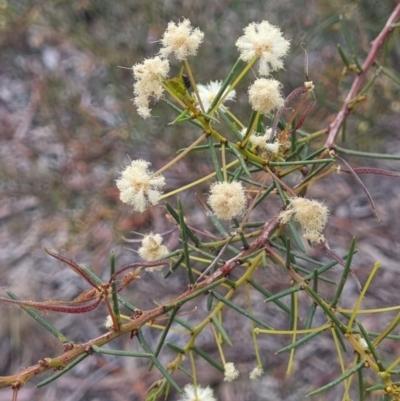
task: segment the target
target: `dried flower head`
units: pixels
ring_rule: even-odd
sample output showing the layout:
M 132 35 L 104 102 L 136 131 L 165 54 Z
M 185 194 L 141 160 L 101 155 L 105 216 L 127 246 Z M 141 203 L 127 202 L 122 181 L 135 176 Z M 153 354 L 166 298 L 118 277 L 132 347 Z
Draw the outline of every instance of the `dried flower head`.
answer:
M 250 372 L 249 376 L 250 380 L 255 380 L 262 376 L 264 372 L 263 369 L 257 366 Z
M 322 231 L 327 223 L 329 212 L 328 208 L 320 202 L 303 198 L 292 198 L 289 205 L 285 211 L 281 212 L 280 216 L 279 216 L 281 223 L 286 224 L 292 218 L 299 222 L 304 231 L 304 238 L 314 242 L 324 242 L 325 238 L 322 233 Z
M 240 57 L 243 61 L 248 62 L 255 57 L 259 57 L 259 74 L 265 76 L 269 75 L 270 71 L 274 71 L 283 68 L 283 62 L 280 60 L 287 54 L 290 45 L 289 41 L 283 38 L 281 30 L 279 28 L 272 25 L 266 21 L 259 23 L 252 23 L 244 29 L 244 35 L 237 40 L 236 45 L 240 53 Z
M 236 380 L 239 376 L 239 372 L 236 368 L 233 362 L 229 362 L 224 364 L 224 381 L 226 381 L 230 382 Z
M 273 79 L 259 78 L 250 86 L 248 91 L 249 95 L 249 101 L 253 109 L 263 114 L 268 114 L 274 109 L 282 107 L 284 104 L 284 100 L 280 91 L 281 85 L 279 81 Z
M 199 28 L 193 28 L 189 19 L 185 19 L 177 24 L 170 22 L 160 42 L 163 46 L 159 54 L 166 59 L 172 52 L 178 60 L 185 60 L 188 56 L 196 54 L 198 47 L 203 40 L 204 34 Z
M 210 194 L 208 202 L 217 217 L 223 220 L 229 220 L 243 214 L 246 204 L 246 199 L 243 187 L 241 183 L 237 181 L 231 182 L 218 182 L 213 184 L 210 189 Z
M 162 245 L 163 237 L 159 234 L 155 234 L 151 233 L 145 236 L 142 241 L 142 245 L 138 251 L 139 255 L 146 261 L 152 261 L 160 259 L 169 253 L 168 248 L 164 245 Z M 162 270 L 163 266 L 156 266 L 147 268 L 146 270 L 151 272 L 154 271 Z
M 161 84 L 166 78 L 170 68 L 168 60 L 163 59 L 160 57 L 156 57 L 144 60 L 144 63 L 133 65 L 133 75 L 136 81 L 134 85 L 134 103 L 138 110 L 139 115 L 145 118 L 150 117 L 150 112 L 149 103 L 151 97 L 158 101 L 162 95 L 163 92 L 163 88 Z
M 197 86 L 199 94 L 205 110 L 208 111 L 212 102 L 215 98 L 221 88 L 222 81 L 210 81 L 207 85 L 198 84 Z M 236 95 L 235 90 L 231 90 L 228 94 L 223 103 L 230 100 L 234 100 Z M 222 111 L 226 111 L 226 107 L 222 104 L 217 108 Z
M 215 397 L 214 396 L 213 391 L 210 387 L 202 388 L 201 386 L 197 386 L 196 388 L 191 384 L 189 384 L 184 387 L 184 392 L 182 396 L 179 401 L 216 401 Z
M 150 205 L 155 205 L 157 204 L 162 193 L 159 189 L 166 184 L 163 175 L 152 176 L 148 169 L 149 162 L 140 159 L 132 161 L 130 165 L 126 169 L 121 172 L 121 177 L 115 182 L 120 192 L 120 200 L 123 202 L 133 206 L 135 210 L 142 212 Z

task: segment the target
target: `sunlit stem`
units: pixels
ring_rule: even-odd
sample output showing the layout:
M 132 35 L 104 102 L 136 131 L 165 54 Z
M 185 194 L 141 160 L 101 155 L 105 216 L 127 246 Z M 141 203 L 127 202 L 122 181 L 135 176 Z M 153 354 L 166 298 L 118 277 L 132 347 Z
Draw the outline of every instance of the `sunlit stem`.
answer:
M 190 335 L 190 331 L 186 330 L 187 331 L 173 328 L 170 328 L 169 331 L 183 335 Z M 165 326 L 155 324 L 147 323 L 146 322 L 146 326 L 157 329 L 161 330 L 165 330 Z
M 249 141 L 251 136 L 254 131 L 258 121 L 258 118 L 260 114 L 258 111 L 253 121 L 252 125 L 245 138 L 244 137 L 242 141 L 240 144 L 240 148 L 244 149 Z
M 340 365 L 342 374 L 346 373 L 345 372 L 345 368 L 342 354 L 339 342 L 337 337 L 336 330 L 335 332 L 334 328 L 331 328 L 332 337 L 333 337 L 336 349 L 337 352 Z M 345 382 L 345 389 L 346 387 L 346 380 Z
M 200 323 L 192 330 L 192 336 L 184 348 L 184 350 L 191 350 L 194 345 L 196 338 L 202 331 L 210 322 L 214 316 L 217 316 L 220 312 L 226 305 L 224 302 L 220 301 L 211 313 Z M 224 297 L 226 300 L 230 300 L 235 293 L 237 288 L 241 286 L 251 278 L 254 271 L 262 261 L 262 257 L 266 253 L 262 252 L 250 261 L 250 265 L 240 279 L 236 281 L 236 287 L 229 290 Z
M 163 195 L 159 198 L 160 200 L 176 194 L 195 186 L 213 177 L 217 174 L 214 172 L 192 183 L 182 187 Z M 226 168 L 229 168 L 239 163 L 239 160 L 235 160 L 227 165 Z
M 302 190 L 303 188 L 308 186 L 312 183 L 319 180 L 324 177 L 332 173 L 337 171 L 337 167 L 335 166 L 331 166 L 330 168 L 318 175 L 314 177 L 308 181 L 294 188 L 295 191 L 298 192 Z
M 275 330 L 265 329 L 255 328 L 254 331 L 257 334 L 270 334 L 285 335 L 302 334 L 307 334 L 311 333 L 325 330 L 331 327 L 331 323 L 321 326 L 317 327 L 308 329 L 296 330 L 297 331 L 289 330 Z
M 186 109 L 187 107 L 184 102 L 180 99 L 176 95 L 173 91 L 171 91 L 169 87 L 163 83 L 161 83 L 161 84 L 165 90 L 169 93 L 182 108 L 182 109 Z
M 358 316 L 360 314 L 368 314 L 381 313 L 394 311 L 400 309 L 400 305 L 396 306 L 395 306 L 383 308 L 370 309 L 362 310 L 358 310 L 357 312 Z M 335 309 L 337 310 L 336 311 L 340 313 L 344 313 L 351 314 L 353 311 L 353 309 L 343 309 L 339 307 Z
M 368 278 L 366 283 L 358 298 L 357 302 L 355 306 L 349 321 L 346 332 L 351 333 L 354 320 L 356 318 L 357 312 L 372 280 L 377 271 L 381 266 L 381 262 L 376 262 L 378 263 L 375 263 L 374 267 Z
M 254 321 L 250 320 L 251 327 L 251 331 L 253 343 L 254 348 L 257 362 L 257 367 L 262 368 L 262 363 L 259 350 L 256 334 L 254 330 Z M 249 313 L 253 315 L 253 310 L 250 293 L 250 287 L 248 283 L 246 281 L 245 286 L 246 294 L 248 306 Z
M 292 295 L 294 299 L 292 312 L 293 314 L 293 328 L 292 343 L 296 343 L 297 329 L 297 323 L 298 297 L 298 293 L 296 292 L 292 294 Z M 290 350 L 290 354 L 286 375 L 288 377 L 290 376 L 293 365 L 295 349 L 297 348 L 293 348 Z
M 219 337 L 214 325 L 215 324 L 211 324 L 212 329 L 215 339 L 220 355 L 221 359 L 223 365 L 227 364 L 226 363 L 225 357 L 222 349 L 220 339 L 217 337 Z
M 297 140 L 297 144 L 300 144 L 304 142 L 308 142 L 314 140 L 314 139 L 326 134 L 327 133 L 327 129 L 323 129 L 323 130 L 318 131 L 314 133 L 308 135 Z
M 224 113 L 230 116 L 232 120 L 236 122 L 241 129 L 243 129 L 245 127 L 243 123 L 232 113 L 230 112 L 231 111 L 225 108 L 224 111 Z
M 386 372 L 390 373 L 393 368 L 400 363 L 400 357 L 396 359 L 386 370 Z
M 388 326 L 373 342 L 374 347 L 377 347 L 380 342 L 388 335 L 399 322 L 400 318 L 400 313 L 396 315 L 396 316 L 391 322 Z
M 208 114 L 212 115 L 225 100 L 228 95 L 236 86 L 243 77 L 252 66 L 254 64 L 258 57 L 256 55 L 246 66 L 236 79 L 225 92 L 218 102 Z
M 221 324 L 222 326 L 222 311 L 219 311 L 217 315 L 217 318 Z M 218 338 L 220 343 L 222 344 L 222 333 L 220 332 L 218 332 Z
M 186 70 L 186 71 L 188 74 L 190 81 L 191 84 L 195 92 L 201 110 L 203 114 L 205 114 L 205 110 L 201 99 L 199 94 L 198 89 L 191 70 L 189 62 L 185 58 L 184 62 Z
M 226 144 L 223 142 L 221 145 L 222 163 L 222 169 L 224 182 L 227 182 L 227 176 L 226 159 Z
M 345 389 L 342 401 L 350 401 L 349 392 L 352 380 L 354 375 L 351 375 L 345 382 Z M 355 356 L 355 357 L 351 366 L 355 366 L 357 362 L 358 356 Z
M 181 159 L 188 153 L 204 139 L 207 137 L 207 133 L 203 133 L 200 137 L 187 148 L 181 153 L 176 157 L 160 169 L 157 172 L 153 173 L 151 177 L 154 177 L 160 174 L 169 168 L 174 164 Z
M 191 368 L 193 379 L 193 383 L 195 391 L 196 398 L 197 400 L 197 375 L 195 363 L 193 353 L 192 349 L 191 351 L 190 349 L 189 354 L 191 364 Z

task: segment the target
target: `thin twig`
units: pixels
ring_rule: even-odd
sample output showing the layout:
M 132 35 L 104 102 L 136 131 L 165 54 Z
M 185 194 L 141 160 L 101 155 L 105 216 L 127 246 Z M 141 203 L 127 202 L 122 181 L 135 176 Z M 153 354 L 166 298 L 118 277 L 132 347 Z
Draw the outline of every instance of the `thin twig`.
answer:
M 373 64 L 380 48 L 389 34 L 392 30 L 392 24 L 400 17 L 400 4 L 398 4 L 389 18 L 381 32 L 371 44 L 371 48 L 362 66 L 362 72 L 356 77 L 350 90 L 340 110 L 335 119 L 329 126 L 329 135 L 324 145 L 331 150 L 341 127 L 351 110 L 349 106 L 352 100 L 356 97 L 369 69 Z

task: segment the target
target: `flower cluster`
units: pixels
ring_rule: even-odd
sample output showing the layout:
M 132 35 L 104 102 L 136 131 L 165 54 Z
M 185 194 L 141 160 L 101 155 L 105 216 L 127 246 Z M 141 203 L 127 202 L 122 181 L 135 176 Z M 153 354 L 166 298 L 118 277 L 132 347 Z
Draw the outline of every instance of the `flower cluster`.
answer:
M 214 398 L 213 390 L 209 387 L 203 388 L 200 386 L 195 387 L 191 384 L 189 384 L 184 387 L 184 392 L 182 398 L 181 397 L 179 401 L 216 401 L 215 396 Z
M 153 58 L 144 60 L 144 63 L 133 65 L 133 75 L 136 81 L 134 85 L 134 103 L 138 109 L 138 113 L 141 117 L 146 118 L 150 117 L 150 113 L 149 102 L 152 97 L 157 101 L 161 98 L 163 91 L 162 83 L 166 78 L 170 68 L 168 60 L 163 59 L 159 57 L 155 57 Z
M 329 211 L 327 207 L 321 203 L 315 200 L 311 200 L 304 198 L 292 198 L 289 205 L 285 211 L 281 212 L 280 217 L 281 223 L 285 224 L 289 222 L 291 218 L 299 222 L 304 231 L 304 238 L 313 242 L 324 242 L 325 238 L 322 232 L 328 220 Z
M 272 129 L 268 128 L 267 130 L 266 128 L 264 135 L 258 135 L 254 133 L 250 136 L 249 141 L 256 147 L 260 150 L 265 150 L 273 154 L 277 154 L 279 151 L 281 145 L 279 141 L 277 140 L 273 143 L 268 143 L 268 142 L 271 138 L 272 133 Z M 243 137 L 246 132 L 246 128 L 241 132 L 241 133 Z
M 279 81 L 273 79 L 259 78 L 250 86 L 248 91 L 249 95 L 249 101 L 253 109 L 263 114 L 268 114 L 273 110 L 284 106 L 284 100 L 280 91 L 281 85 Z
M 224 364 L 224 381 L 226 381 L 230 382 L 236 380 L 239 376 L 239 372 L 236 368 L 234 364 L 235 363 L 229 362 Z
M 146 261 L 152 261 L 160 259 L 169 253 L 168 248 L 164 245 L 162 245 L 163 237 L 159 234 L 155 234 L 151 233 L 145 236 L 142 241 L 142 245 L 138 251 L 139 255 Z M 150 271 L 150 272 L 160 270 L 164 267 L 162 265 L 160 266 L 150 267 L 145 270 Z
M 197 85 L 198 91 L 205 110 L 208 111 L 213 101 L 221 88 L 222 82 L 220 81 L 212 81 L 205 85 L 201 84 Z M 231 90 L 227 95 L 224 101 L 234 100 L 236 95 L 235 90 Z M 222 111 L 226 111 L 226 107 L 222 104 L 217 108 Z M 225 91 L 223 95 L 227 92 Z
M 255 380 L 262 376 L 264 373 L 263 369 L 257 366 L 250 372 L 249 376 L 250 380 Z
M 232 182 L 218 182 L 213 184 L 210 189 L 210 194 L 208 202 L 216 216 L 220 219 L 225 220 L 229 220 L 243 214 L 246 204 L 246 198 L 242 184 L 236 180 Z
M 189 56 L 196 55 L 198 48 L 204 37 L 204 33 L 197 28 L 193 29 L 189 19 L 184 19 L 182 23 L 177 24 L 170 22 L 160 42 L 163 47 L 160 51 L 160 55 L 166 59 L 172 52 L 178 60 L 185 60 Z
M 130 166 L 121 172 L 121 177 L 115 182 L 120 192 L 120 200 L 123 202 L 133 206 L 135 210 L 142 212 L 146 209 L 148 205 L 157 205 L 162 192 L 158 189 L 165 185 L 165 180 L 162 175 L 152 176 L 148 169 L 149 162 L 139 159 L 131 162 Z
M 288 53 L 290 42 L 283 38 L 282 33 L 280 29 L 272 25 L 266 21 L 259 23 L 252 23 L 244 29 L 244 35 L 237 40 L 236 45 L 240 53 L 240 57 L 243 61 L 248 62 L 252 60 L 255 56 L 259 58 L 259 74 L 263 76 L 269 75 L 270 71 L 278 70 L 283 68 L 283 63 L 281 59 L 283 57 Z

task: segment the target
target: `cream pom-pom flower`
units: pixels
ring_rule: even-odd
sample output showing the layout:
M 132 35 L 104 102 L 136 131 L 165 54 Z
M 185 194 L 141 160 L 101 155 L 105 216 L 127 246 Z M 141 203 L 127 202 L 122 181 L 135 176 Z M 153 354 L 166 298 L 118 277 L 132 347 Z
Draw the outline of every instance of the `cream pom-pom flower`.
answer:
M 264 372 L 263 369 L 257 366 L 250 372 L 249 376 L 250 380 L 255 380 L 262 376 Z
M 220 89 L 221 89 L 222 81 L 210 81 L 207 85 L 199 84 L 197 86 L 199 95 L 203 104 L 205 110 L 208 111 L 212 102 L 213 102 Z M 230 101 L 235 99 L 236 93 L 234 89 L 228 93 L 223 103 Z M 222 104 L 217 108 L 222 111 L 226 111 L 226 107 Z M 226 93 L 226 89 L 225 91 L 224 93 Z
M 231 182 L 218 182 L 213 184 L 210 188 L 210 194 L 208 202 L 216 216 L 220 219 L 225 220 L 229 220 L 243 214 L 246 204 L 246 198 L 242 184 L 236 180 Z
M 188 56 L 196 55 L 198 48 L 204 37 L 204 33 L 198 28 L 193 28 L 189 19 L 185 19 L 177 24 L 173 22 L 169 22 L 168 26 L 160 42 L 163 47 L 161 49 L 159 54 L 166 59 L 172 52 L 178 60 L 186 60 Z
M 216 401 L 216 398 L 214 397 L 213 390 L 209 387 L 204 388 L 200 386 L 195 387 L 191 384 L 189 384 L 184 387 L 184 392 L 182 396 L 179 400 L 180 401 Z
M 161 97 L 163 93 L 162 81 L 166 78 L 170 68 L 168 60 L 163 59 L 160 57 L 154 57 L 143 61 L 143 63 L 137 64 L 132 67 L 135 81 L 134 88 L 134 103 L 138 110 L 139 115 L 144 118 L 150 117 L 150 112 L 149 103 L 151 97 L 158 101 Z
M 162 245 L 163 239 L 160 234 L 155 234 L 151 233 L 145 236 L 142 241 L 142 245 L 138 251 L 139 255 L 146 261 L 152 261 L 160 259 L 169 253 L 168 248 L 164 245 Z M 145 271 L 153 271 L 162 270 L 163 266 L 148 267 Z
M 292 198 L 289 205 L 286 210 L 280 213 L 279 218 L 281 223 L 285 224 L 289 222 L 291 218 L 299 222 L 304 231 L 303 237 L 313 242 L 325 242 L 325 238 L 322 232 L 328 220 L 329 212 L 328 208 L 325 205 L 318 201 L 298 197 L 300 198 Z
M 249 101 L 253 109 L 263 114 L 268 114 L 273 110 L 282 107 L 284 104 L 284 100 L 280 91 L 281 83 L 278 81 L 273 79 L 259 78 L 250 86 L 248 91 L 249 97 Z
M 132 161 L 130 165 L 123 170 L 119 179 L 116 180 L 116 184 L 120 192 L 120 200 L 125 203 L 133 206 L 136 211 L 143 212 L 148 206 L 157 204 L 162 193 L 159 189 L 166 184 L 163 175 L 152 176 L 147 167 L 152 163 L 141 159 Z
M 267 141 L 271 139 L 272 130 L 273 129 L 269 128 L 267 130 L 266 128 L 264 135 L 258 135 L 254 133 L 250 136 L 249 140 L 252 144 L 252 145 L 257 147 L 261 150 L 266 150 L 271 153 L 273 154 L 277 154 L 278 153 L 281 146 L 281 145 L 278 139 L 273 143 L 268 143 Z M 243 138 L 245 134 L 247 129 L 245 128 L 244 128 L 241 133 Z
M 244 29 L 244 35 L 237 40 L 236 45 L 240 53 L 240 57 L 243 61 L 248 62 L 255 57 L 259 57 L 259 74 L 266 77 L 270 72 L 283 68 L 283 63 L 281 59 L 287 54 L 290 46 L 290 42 L 283 38 L 281 30 L 277 27 L 272 25 L 266 21 L 259 23 L 252 23 Z
M 224 366 L 224 381 L 226 381 L 230 382 L 236 380 L 239 376 L 239 372 L 236 368 L 233 362 L 226 362 Z

